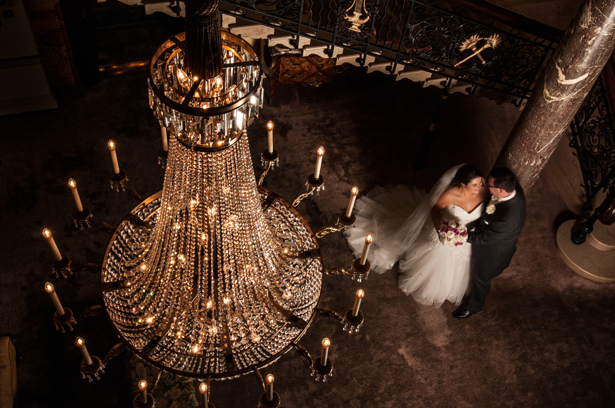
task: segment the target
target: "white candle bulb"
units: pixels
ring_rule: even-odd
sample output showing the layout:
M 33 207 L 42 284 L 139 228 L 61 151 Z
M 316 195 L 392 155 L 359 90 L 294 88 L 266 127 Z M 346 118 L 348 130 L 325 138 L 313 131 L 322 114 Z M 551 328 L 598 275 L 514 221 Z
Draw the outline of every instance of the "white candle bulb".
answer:
M 314 177 L 317 181 L 320 177 L 320 174 L 323 156 L 324 154 L 324 149 L 322 146 L 318 148 L 317 153 L 317 157 L 314 175 Z
M 330 340 L 328 338 L 324 338 L 322 341 L 321 363 L 322 366 L 326 366 L 328 361 L 328 353 L 330 344 Z
M 53 284 L 46 282 L 45 285 L 45 289 L 49 294 L 59 316 L 60 315 L 64 315 L 65 313 L 64 309 L 61 304 L 58 297 Z
M 268 135 L 268 151 L 271 155 L 273 152 L 273 134 L 274 124 L 272 121 L 268 121 L 267 125 Z
M 207 408 L 209 404 L 208 403 L 208 387 L 207 383 L 203 382 L 199 385 L 199 391 L 201 394 L 203 408 Z
M 77 184 L 75 180 L 71 178 L 70 178 L 68 182 L 70 188 L 73 196 L 76 207 L 78 212 L 83 212 L 83 208 L 77 188 Z
M 115 174 L 119 174 L 120 173 L 120 169 L 119 165 L 115 148 L 115 144 L 113 140 L 110 140 L 108 143 L 109 150 L 111 155 L 114 172 Z
M 358 193 L 358 187 L 354 186 L 351 190 L 351 194 L 349 202 L 346 213 L 346 217 L 349 218 L 351 217 L 354 206 Z
M 167 131 L 166 127 L 162 126 L 161 125 L 162 144 L 163 151 L 168 151 L 168 140 Z
M 46 228 L 43 231 L 43 235 L 47 240 L 56 260 L 58 261 L 62 261 L 62 256 L 57 246 L 50 230 Z
M 360 265 L 365 265 L 365 263 L 367 259 L 368 252 L 372 241 L 372 235 L 368 234 L 365 239 L 365 243 L 360 261 Z
M 88 366 L 93 364 L 89 353 L 85 345 L 83 338 L 79 337 L 77 337 L 76 342 L 77 346 L 78 346 L 83 357 L 83 358 Z
M 271 373 L 266 376 L 266 381 L 267 399 L 268 401 L 272 401 L 274 397 L 273 389 L 274 377 Z
M 142 392 L 142 396 L 143 402 L 145 404 L 147 401 L 147 385 L 148 387 L 147 381 L 143 380 L 140 380 L 138 384 L 139 390 L 143 391 Z
M 361 303 L 361 301 L 364 295 L 364 291 L 360 289 L 356 292 L 356 296 L 354 306 L 352 312 L 352 316 L 356 316 L 358 315 Z

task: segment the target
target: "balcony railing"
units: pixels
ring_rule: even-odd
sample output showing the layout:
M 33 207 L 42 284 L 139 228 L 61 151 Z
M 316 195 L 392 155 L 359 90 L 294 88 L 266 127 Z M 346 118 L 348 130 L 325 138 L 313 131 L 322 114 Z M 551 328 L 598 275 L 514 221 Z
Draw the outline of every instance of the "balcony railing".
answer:
M 335 46 L 357 53 L 363 64 L 366 54 L 390 62 L 389 72 L 419 69 L 436 73 L 470 84 L 496 90 L 516 97 L 517 104 L 528 98 L 535 83 L 558 43 L 563 32 L 482 1 L 451 0 L 221 0 L 221 12 L 272 27 L 295 36 L 304 36 L 328 45 L 329 56 Z

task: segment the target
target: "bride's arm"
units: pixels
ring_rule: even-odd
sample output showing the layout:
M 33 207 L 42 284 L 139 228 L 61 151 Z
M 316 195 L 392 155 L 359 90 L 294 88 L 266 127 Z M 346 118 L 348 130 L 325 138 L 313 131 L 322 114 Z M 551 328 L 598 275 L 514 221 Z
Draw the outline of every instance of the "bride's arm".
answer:
M 445 207 L 449 204 L 450 198 L 449 192 L 445 191 L 438 199 L 432 208 L 430 213 L 433 224 L 437 232 L 439 230 L 442 220 L 442 212 Z

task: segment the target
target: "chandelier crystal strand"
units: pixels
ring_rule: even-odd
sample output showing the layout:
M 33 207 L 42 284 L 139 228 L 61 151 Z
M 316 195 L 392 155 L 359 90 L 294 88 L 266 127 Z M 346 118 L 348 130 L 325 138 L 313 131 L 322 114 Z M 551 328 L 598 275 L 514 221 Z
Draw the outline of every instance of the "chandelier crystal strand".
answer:
M 148 96 L 155 117 L 168 129 L 169 149 L 163 190 L 143 202 L 123 220 L 109 243 L 103 264 L 102 280 L 106 310 L 120 337 L 140 356 L 160 368 L 190 377 L 226 379 L 269 365 L 290 349 L 309 327 L 319 300 L 322 283 L 322 265 L 317 242 L 305 219 L 285 200 L 256 184 L 246 131 L 262 107 L 261 73 L 254 51 L 241 38 L 223 32 L 224 73 L 216 77 L 199 79 L 184 68 L 183 34 L 175 36 L 160 47 L 152 60 Z M 306 257 L 282 256 L 285 251 L 295 255 L 312 250 L 315 255 Z M 263 206 L 268 197 L 275 197 Z

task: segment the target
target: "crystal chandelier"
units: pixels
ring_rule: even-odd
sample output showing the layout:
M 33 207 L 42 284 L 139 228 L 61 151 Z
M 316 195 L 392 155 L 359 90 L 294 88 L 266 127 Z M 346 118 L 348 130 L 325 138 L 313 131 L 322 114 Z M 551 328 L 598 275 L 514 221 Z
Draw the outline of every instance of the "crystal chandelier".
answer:
M 315 359 L 297 342 L 306 333 L 317 311 L 344 324 L 344 330 L 353 333 L 363 325 L 363 315 L 359 310 L 364 291 L 358 290 L 355 305 L 342 316 L 329 309 L 319 307 L 323 274 L 346 274 L 360 282 L 368 276 L 370 268 L 367 255 L 372 236 L 368 235 L 361 259 L 354 260 L 350 272 L 340 267 L 324 268 L 317 239 L 355 224 L 352 209 L 359 189 L 353 187 L 348 208 L 340 214 L 337 223 L 314 233 L 295 207 L 306 197 L 325 186 L 320 171 L 324 149 L 319 147 L 315 173 L 307 178 L 307 191 L 290 202 L 261 186 L 266 174 L 279 160 L 272 146 L 273 123 L 268 123 L 268 148 L 261 156 L 265 170 L 257 183 L 249 150 L 246 129 L 260 113 L 263 97 L 260 66 L 254 50 L 241 38 L 220 30 L 218 0 L 205 0 L 204 4 L 190 0 L 187 4 L 186 32 L 170 38 L 159 47 L 151 61 L 148 82 L 149 105 L 163 130 L 165 178 L 162 191 L 142 201 L 119 223 L 107 247 L 100 272 L 104 307 L 92 306 L 75 319 L 71 309 L 62 307 L 51 283 L 45 286 L 56 308 L 53 321 L 63 331 L 86 317 L 105 311 L 122 342 L 111 349 L 104 360 L 89 354 L 82 338 L 76 342 L 84 357 L 80 367 L 84 378 L 99 377 L 109 360 L 126 346 L 160 370 L 154 388 L 163 371 L 208 381 L 199 384 L 204 406 L 213 407 L 207 402 L 210 379 L 224 380 L 256 371 L 264 391 L 259 402 L 261 407 L 278 407 L 281 399 L 273 390 L 273 376 L 268 374 L 266 384 L 259 371 L 293 348 L 310 361 L 316 381 L 332 375 L 332 362 L 328 354 L 330 340 L 324 338 L 321 357 Z M 71 273 L 70 259 L 59 252 L 49 230 L 43 232 L 54 253 L 53 271 L 65 278 Z M 109 145 L 114 171 L 109 175 L 112 188 L 139 194 L 125 187 L 126 172 L 119 167 L 113 141 Z M 69 184 L 78 210 L 72 214 L 77 227 L 91 226 L 91 212 L 81 204 L 74 179 Z M 136 396 L 134 406 L 152 407 L 147 382 L 139 382 L 143 397 Z

